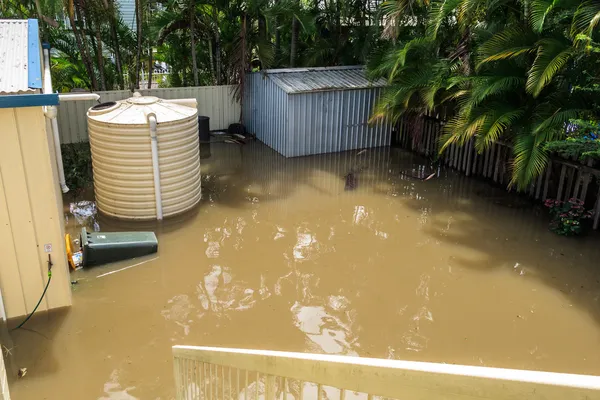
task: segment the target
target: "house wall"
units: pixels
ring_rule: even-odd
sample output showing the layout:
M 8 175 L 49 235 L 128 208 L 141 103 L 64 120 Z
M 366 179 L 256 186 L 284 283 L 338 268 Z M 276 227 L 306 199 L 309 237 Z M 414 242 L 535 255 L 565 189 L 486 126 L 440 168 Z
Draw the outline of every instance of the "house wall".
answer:
M 48 278 L 48 255 L 52 260 L 52 280 L 45 297 L 37 310 L 41 311 L 71 305 L 70 282 L 65 250 L 62 201 L 57 180 L 57 171 L 50 132 L 41 107 L 29 107 L 14 109 L 0 109 L 0 123 L 3 128 L 0 138 L 0 252 L 2 259 L 0 266 L 0 287 L 7 318 L 22 316 L 32 311 L 40 297 Z
M 288 95 L 268 78 L 259 73 L 247 74 L 248 82 L 245 89 L 244 114 L 243 120 L 248 132 L 256 134 L 258 139 L 281 154 L 287 156 L 288 139 L 287 134 L 290 128 L 289 126 Z

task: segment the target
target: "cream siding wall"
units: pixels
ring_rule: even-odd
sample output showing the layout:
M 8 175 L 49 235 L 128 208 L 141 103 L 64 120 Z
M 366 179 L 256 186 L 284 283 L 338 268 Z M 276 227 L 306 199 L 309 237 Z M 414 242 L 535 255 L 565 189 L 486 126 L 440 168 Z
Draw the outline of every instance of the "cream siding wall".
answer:
M 51 139 L 41 106 L 15 109 L 0 109 L 0 124 L 2 131 L 0 138 L 0 253 L 3 257 L 0 261 L 0 287 L 8 319 L 24 315 L 32 311 L 40 297 L 47 280 L 48 254 L 52 256 L 53 268 L 53 277 L 45 297 L 38 310 L 40 311 L 71 305 L 71 295 L 69 275 L 65 252 L 62 201 L 58 187 L 56 166 Z M 44 244 L 51 244 L 53 250 L 49 253 L 45 253 Z

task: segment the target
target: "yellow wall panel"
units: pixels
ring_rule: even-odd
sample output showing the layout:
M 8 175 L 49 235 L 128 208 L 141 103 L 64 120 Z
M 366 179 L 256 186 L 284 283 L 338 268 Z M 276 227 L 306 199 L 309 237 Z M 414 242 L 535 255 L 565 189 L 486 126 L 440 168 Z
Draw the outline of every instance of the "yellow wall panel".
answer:
M 46 128 L 45 118 L 40 107 L 31 107 L 16 109 L 0 109 L 0 124 L 3 128 L 0 137 L 0 250 L 3 255 L 0 265 L 0 285 L 8 319 L 32 312 L 47 281 L 47 266 L 48 254 L 51 254 L 53 263 L 53 278 L 45 298 L 38 310 L 67 306 L 71 304 L 70 286 L 64 246 L 62 212 L 62 200 L 57 188 L 56 170 Z M 44 244 L 52 244 L 51 253 L 45 253 Z

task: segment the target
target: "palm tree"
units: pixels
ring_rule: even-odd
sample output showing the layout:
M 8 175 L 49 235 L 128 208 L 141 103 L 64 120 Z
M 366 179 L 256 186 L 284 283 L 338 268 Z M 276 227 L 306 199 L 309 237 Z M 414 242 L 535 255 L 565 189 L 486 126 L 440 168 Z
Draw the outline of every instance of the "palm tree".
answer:
M 424 30 L 424 35 L 405 40 L 401 31 L 395 34 L 398 41 L 371 64 L 372 77 L 386 76 L 390 87 L 375 111 L 375 118 L 384 116 L 396 119 L 407 113 L 423 114 L 443 105 L 454 113 L 446 125 L 440 144 L 440 152 L 451 144 L 463 145 L 473 139 L 478 151 L 482 152 L 500 138 L 513 145 L 512 184 L 522 189 L 544 170 L 548 159 L 544 143 L 564 137 L 567 122 L 588 112 L 596 100 L 573 88 L 586 83 L 577 66 L 592 55 L 577 47 L 578 42 L 592 41 L 598 10 L 589 2 L 581 2 L 577 8 L 558 1 L 535 0 L 527 3 L 466 0 L 442 1 L 421 5 L 403 2 L 402 10 L 412 10 L 413 16 L 426 15 L 424 19 L 415 18 L 407 31 Z M 400 18 L 397 5 L 394 17 Z

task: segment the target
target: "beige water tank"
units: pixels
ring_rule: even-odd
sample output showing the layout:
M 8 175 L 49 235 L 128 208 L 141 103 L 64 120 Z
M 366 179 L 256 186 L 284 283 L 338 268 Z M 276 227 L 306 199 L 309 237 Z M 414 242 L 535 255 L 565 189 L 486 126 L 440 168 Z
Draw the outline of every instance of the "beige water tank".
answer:
M 200 159 L 196 99 L 166 100 L 151 96 L 141 96 L 137 93 L 132 97 L 122 101 L 100 104 L 89 109 L 87 115 L 94 176 L 94 189 L 98 208 L 101 212 L 118 218 L 146 220 L 159 219 L 183 213 L 198 204 L 201 194 Z M 153 148 L 153 136 L 157 145 Z

